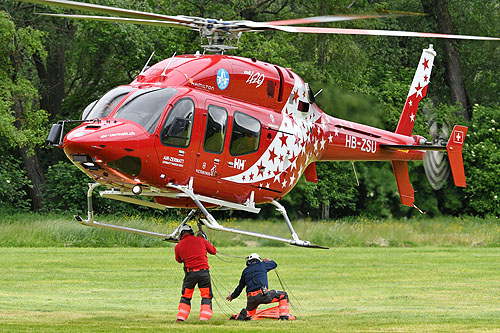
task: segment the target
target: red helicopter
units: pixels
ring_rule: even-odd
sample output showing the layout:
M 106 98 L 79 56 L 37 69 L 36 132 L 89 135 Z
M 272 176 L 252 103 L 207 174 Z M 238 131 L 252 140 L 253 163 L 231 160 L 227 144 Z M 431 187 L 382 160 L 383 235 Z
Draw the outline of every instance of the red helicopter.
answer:
M 218 53 L 211 55 L 201 54 L 173 56 L 143 70 L 131 84 L 117 87 L 89 105 L 83 112 L 80 125 L 64 136 L 64 124 L 74 120 L 61 121 L 52 126 L 46 143 L 62 147 L 68 158 L 96 183 L 89 184 L 88 199 L 88 218 L 75 217 L 81 224 L 152 236 L 175 242 L 181 227 L 198 213 L 204 215 L 198 223 L 212 229 L 265 238 L 305 247 L 322 247 L 300 239 L 294 230 L 285 209 L 278 201 L 292 189 L 303 173 L 308 181 L 317 182 L 315 163 L 321 161 L 392 161 L 402 205 L 414 207 L 414 191 L 409 180 L 407 161 L 424 159 L 427 151 L 447 151 L 455 185 L 466 187 L 462 156 L 462 148 L 468 127 L 455 125 L 449 139 L 430 142 L 423 136 L 411 135 L 419 103 L 426 94 L 436 53 L 431 45 L 422 52 L 396 131 L 391 132 L 332 117 L 321 111 L 308 84 L 290 69 L 257 60 L 227 55 L 223 52 L 234 48 L 243 32 L 269 30 L 309 33 L 355 34 L 495 40 L 500 38 L 393 31 L 300 27 L 289 25 L 378 17 L 374 16 L 327 16 L 272 22 L 224 21 L 184 16 L 169 16 L 64 0 L 22 0 L 34 3 L 122 16 L 115 17 L 45 14 L 63 17 L 187 28 L 199 31 L 204 49 Z M 104 197 L 160 209 L 172 207 L 192 208 L 187 217 L 170 235 L 95 222 L 92 204 L 92 192 L 98 185 L 108 189 L 99 193 Z M 272 203 L 285 219 L 291 233 L 291 239 L 224 227 L 209 213 L 208 209 L 234 209 L 257 213 L 261 210 L 256 205 Z M 154 202 L 140 199 L 136 196 L 154 197 Z

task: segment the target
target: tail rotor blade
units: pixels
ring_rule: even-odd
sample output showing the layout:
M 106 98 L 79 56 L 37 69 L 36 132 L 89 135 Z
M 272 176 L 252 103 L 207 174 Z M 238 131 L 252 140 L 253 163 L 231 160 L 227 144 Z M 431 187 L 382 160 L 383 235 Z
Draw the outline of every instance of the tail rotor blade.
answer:
M 450 168 L 446 156 L 443 152 L 439 151 L 427 151 L 424 160 L 424 170 L 427 178 L 431 186 L 435 190 L 439 190 L 445 185 L 450 173 Z

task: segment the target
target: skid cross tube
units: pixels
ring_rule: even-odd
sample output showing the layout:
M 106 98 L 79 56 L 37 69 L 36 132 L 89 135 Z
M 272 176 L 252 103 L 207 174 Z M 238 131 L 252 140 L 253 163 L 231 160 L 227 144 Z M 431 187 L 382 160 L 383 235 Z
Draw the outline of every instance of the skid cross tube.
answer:
M 291 223 L 288 217 L 285 209 L 282 205 L 275 201 L 271 202 L 277 207 L 277 210 L 282 214 L 286 221 L 292 235 L 292 239 L 248 231 L 221 226 L 202 204 L 193 191 L 191 186 L 192 182 L 187 186 L 178 185 L 170 183 L 166 186 L 175 189 L 184 193 L 190 197 L 198 207 L 206 219 L 201 219 L 204 225 L 211 229 L 215 230 L 235 233 L 244 235 L 257 237 L 271 240 L 285 242 L 292 245 L 305 247 L 322 248 L 326 249 L 327 248 L 312 244 L 308 241 L 300 240 L 295 232 Z

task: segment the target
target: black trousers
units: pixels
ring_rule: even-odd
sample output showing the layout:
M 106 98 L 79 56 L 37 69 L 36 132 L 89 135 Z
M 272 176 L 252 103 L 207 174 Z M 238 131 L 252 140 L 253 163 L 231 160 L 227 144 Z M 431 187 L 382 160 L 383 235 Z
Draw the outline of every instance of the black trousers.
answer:
M 184 278 L 182 288 L 182 296 L 180 302 L 190 305 L 191 300 L 194 290 L 197 284 L 201 294 L 202 300 L 202 304 L 209 304 L 211 307 L 213 295 L 211 285 L 211 280 L 209 270 L 201 270 L 199 271 L 187 271 Z
M 253 313 L 260 304 L 267 304 L 277 302 L 284 299 L 288 300 L 287 292 L 282 291 L 272 290 L 268 290 L 267 294 L 260 293 L 254 296 L 247 296 L 247 306 L 246 308 L 249 313 Z
M 182 295 L 179 304 L 179 311 L 177 316 L 177 320 L 185 321 L 189 315 L 191 308 L 191 301 L 196 285 L 198 285 L 202 297 L 200 311 L 200 320 L 209 320 L 212 315 L 212 301 L 213 295 L 211 286 L 211 282 L 209 270 L 202 270 L 198 271 L 186 271 L 182 287 Z

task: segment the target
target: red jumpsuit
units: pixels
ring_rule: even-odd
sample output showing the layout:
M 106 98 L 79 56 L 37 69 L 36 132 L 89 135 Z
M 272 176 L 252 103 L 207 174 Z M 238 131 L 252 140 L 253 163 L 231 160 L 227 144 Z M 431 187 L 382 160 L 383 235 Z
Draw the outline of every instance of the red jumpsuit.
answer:
M 184 263 L 184 267 L 185 275 L 182 288 L 182 294 L 178 309 L 177 320 L 182 321 L 186 320 L 190 312 L 191 306 L 191 301 L 195 286 L 198 285 L 202 297 L 199 320 L 209 320 L 212 315 L 212 293 L 209 269 L 207 258 L 207 252 L 214 255 L 216 254 L 216 248 L 207 241 L 201 237 L 196 237 L 188 233 L 183 236 L 181 241 L 175 247 L 175 257 L 177 262 Z

